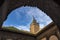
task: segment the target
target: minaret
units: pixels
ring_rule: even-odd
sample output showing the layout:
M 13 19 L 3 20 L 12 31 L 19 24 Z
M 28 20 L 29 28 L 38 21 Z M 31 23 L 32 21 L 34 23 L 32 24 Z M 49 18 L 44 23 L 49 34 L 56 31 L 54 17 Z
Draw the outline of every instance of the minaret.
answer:
M 33 20 L 30 26 L 30 32 L 34 34 L 40 30 L 39 26 L 39 22 L 38 24 L 34 17 L 33 16 Z

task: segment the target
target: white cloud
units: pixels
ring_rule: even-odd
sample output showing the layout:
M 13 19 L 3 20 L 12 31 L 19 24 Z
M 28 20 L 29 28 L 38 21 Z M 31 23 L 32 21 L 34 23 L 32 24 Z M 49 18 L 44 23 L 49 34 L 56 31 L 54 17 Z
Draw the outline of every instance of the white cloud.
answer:
M 47 25 L 52 22 L 52 21 L 49 16 L 48 16 L 43 12 L 39 9 L 37 8 L 33 8 L 31 9 L 26 13 L 31 16 L 33 15 L 36 19 L 38 23 L 39 21 L 40 25 L 44 26 Z
M 28 26 L 22 26 L 24 25 L 16 27 L 17 28 L 20 30 L 30 31 Z

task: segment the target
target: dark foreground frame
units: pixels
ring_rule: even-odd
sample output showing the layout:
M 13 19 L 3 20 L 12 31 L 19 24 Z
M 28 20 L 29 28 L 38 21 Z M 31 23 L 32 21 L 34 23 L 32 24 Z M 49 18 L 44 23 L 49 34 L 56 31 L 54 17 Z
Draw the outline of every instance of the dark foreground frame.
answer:
M 1 2 L 5 2 L 0 6 L 0 28 L 1 28 L 3 23 L 7 18 L 7 17 L 10 13 L 11 11 L 19 7 L 24 6 L 30 6 L 37 7 L 43 11 L 49 16 L 50 16 L 52 20 L 53 20 L 56 25 L 57 23 L 57 26 L 60 30 L 60 6 L 57 2 L 56 4 L 56 1 L 52 0 L 17 0 L 19 1 L 15 0 L 6 0 Z

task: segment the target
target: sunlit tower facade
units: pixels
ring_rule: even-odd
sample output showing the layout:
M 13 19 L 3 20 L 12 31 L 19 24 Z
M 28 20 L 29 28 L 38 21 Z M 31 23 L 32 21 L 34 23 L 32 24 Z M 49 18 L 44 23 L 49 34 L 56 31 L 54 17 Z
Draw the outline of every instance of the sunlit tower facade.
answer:
M 34 34 L 38 32 L 40 30 L 39 23 L 38 24 L 36 20 L 33 16 L 33 20 L 31 24 L 30 25 L 30 32 Z

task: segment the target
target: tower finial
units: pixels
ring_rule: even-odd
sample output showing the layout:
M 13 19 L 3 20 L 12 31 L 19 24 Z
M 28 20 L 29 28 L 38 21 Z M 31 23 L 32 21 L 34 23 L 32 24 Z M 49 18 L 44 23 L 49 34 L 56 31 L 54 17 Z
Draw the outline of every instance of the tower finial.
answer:
M 34 16 L 33 17 L 33 22 L 36 22 L 36 20 Z

